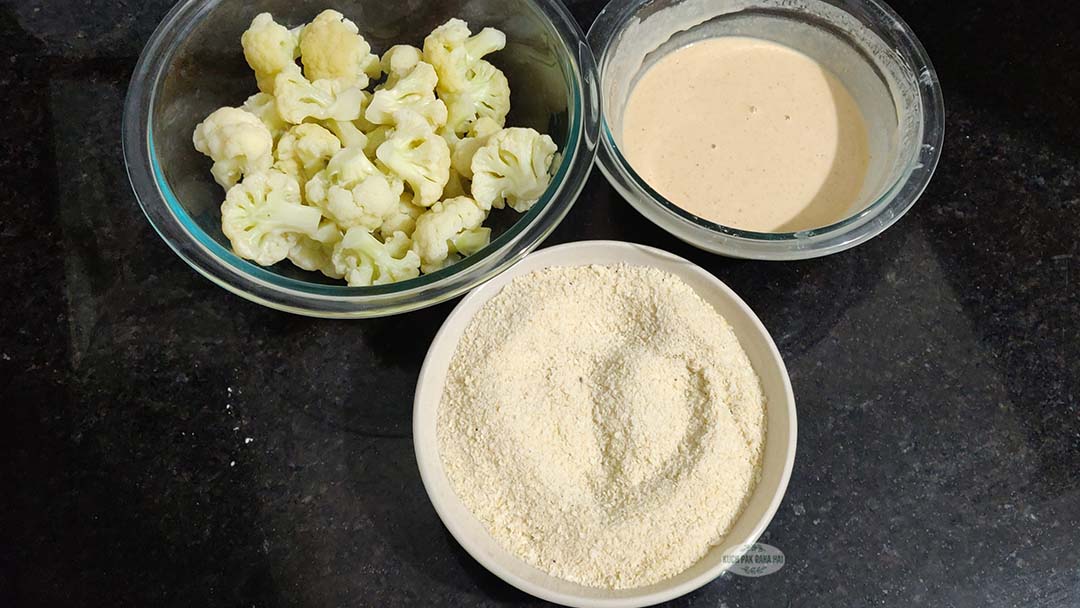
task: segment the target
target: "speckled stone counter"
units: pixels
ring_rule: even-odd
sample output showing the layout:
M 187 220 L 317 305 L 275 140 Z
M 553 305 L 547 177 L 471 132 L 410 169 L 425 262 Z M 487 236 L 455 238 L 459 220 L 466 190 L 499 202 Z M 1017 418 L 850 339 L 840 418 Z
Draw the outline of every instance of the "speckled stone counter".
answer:
M 0 143 L 0 276 L 7 292 L 0 310 L 0 396 L 5 433 L 0 508 L 0 606 L 288 606 L 539 605 L 483 570 L 449 537 L 426 498 L 415 464 L 409 429 L 413 386 L 427 345 L 454 303 L 399 317 L 363 322 L 327 322 L 285 315 L 241 300 L 206 282 L 169 251 L 144 219 L 126 182 L 118 129 L 129 72 L 169 2 L 8 0 L 0 4 L 0 87 L 5 127 Z M 782 264 L 726 260 L 696 251 L 655 228 L 620 200 L 598 172 L 549 244 L 589 238 L 626 239 L 665 248 L 707 267 L 741 294 L 770 328 L 789 366 L 800 413 L 798 457 L 787 496 L 763 540 L 785 551 L 784 569 L 760 580 L 726 575 L 673 606 L 1078 606 L 1080 598 L 1080 86 L 1080 11 L 1064 0 L 1033 4 L 998 0 L 898 1 L 893 4 L 921 37 L 942 76 L 947 110 L 946 140 L 940 169 L 920 203 L 888 233 L 854 250 L 821 260 Z M 581 23 L 589 24 L 602 3 L 590 0 L 571 4 Z

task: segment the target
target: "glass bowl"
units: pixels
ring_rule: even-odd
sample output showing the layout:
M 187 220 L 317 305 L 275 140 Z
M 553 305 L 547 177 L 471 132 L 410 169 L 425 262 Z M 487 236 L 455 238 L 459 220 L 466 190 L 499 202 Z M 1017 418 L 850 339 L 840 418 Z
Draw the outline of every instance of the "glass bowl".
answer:
M 598 164 L 616 190 L 647 218 L 675 236 L 701 249 L 732 257 L 769 260 L 788 260 L 818 257 L 851 248 L 883 232 L 909 210 L 926 187 L 937 165 L 944 134 L 944 111 L 940 85 L 928 57 L 909 27 L 886 4 L 873 0 L 622 0 L 609 2 L 587 33 L 600 71 L 602 118 Z M 635 172 L 620 150 L 623 110 L 635 83 L 648 68 L 672 51 L 701 40 L 721 36 L 747 36 L 773 41 L 801 51 L 831 71 L 851 92 L 866 119 L 871 158 L 862 192 L 843 220 L 824 227 L 794 232 L 754 232 L 721 225 L 691 214 L 657 193 Z
M 566 215 L 585 183 L 593 161 L 599 121 L 597 76 L 592 56 L 581 30 L 559 0 L 450 0 L 446 2 L 342 0 L 330 3 L 325 0 L 183 0 L 176 5 L 154 32 L 135 69 L 126 100 L 123 128 L 124 153 L 130 181 L 145 215 L 167 244 L 186 262 L 216 284 L 260 304 L 295 313 L 323 317 L 374 317 L 400 313 L 436 304 L 460 294 L 503 271 L 541 243 Z M 552 182 L 542 198 L 524 215 L 507 210 L 493 213 L 488 224 L 493 230 L 490 246 L 438 272 L 395 284 L 351 288 L 285 263 L 263 268 L 234 254 L 220 229 L 220 205 L 225 195 L 209 174 L 210 161 L 192 148 L 192 132 L 197 123 L 219 106 L 237 106 L 258 89 L 243 56 L 239 38 L 256 14 L 270 11 L 277 21 L 290 26 L 308 21 L 329 6 L 355 22 L 376 53 L 398 43 L 421 44 L 427 33 L 453 16 L 467 20 L 474 31 L 490 25 L 507 33 L 507 47 L 488 58 L 508 75 L 513 101 L 507 125 L 532 127 L 552 135 L 561 152 Z

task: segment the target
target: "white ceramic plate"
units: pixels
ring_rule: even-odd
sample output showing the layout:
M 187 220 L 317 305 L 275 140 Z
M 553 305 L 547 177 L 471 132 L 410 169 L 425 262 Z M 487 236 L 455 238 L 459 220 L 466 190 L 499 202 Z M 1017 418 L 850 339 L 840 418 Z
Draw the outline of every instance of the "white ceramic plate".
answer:
M 534 252 L 510 269 L 468 294 L 455 308 L 434 339 L 421 370 L 414 398 L 413 432 L 416 455 L 424 486 L 439 516 L 456 540 L 481 564 L 504 581 L 532 595 L 564 605 L 586 608 L 626 608 L 652 605 L 681 596 L 715 579 L 730 566 L 724 556 L 739 553 L 734 548 L 755 542 L 771 520 L 782 499 L 792 471 L 796 446 L 796 409 L 785 365 L 769 334 L 751 309 L 727 286 L 705 270 L 678 256 L 651 247 L 614 241 L 588 241 L 562 245 Z M 760 377 L 767 400 L 767 434 L 761 479 L 747 506 L 724 541 L 688 570 L 670 579 L 646 587 L 614 591 L 591 588 L 552 577 L 503 550 L 457 497 L 444 471 L 438 448 L 436 426 L 438 409 L 449 364 L 461 336 L 476 312 L 507 283 L 520 276 L 545 267 L 619 263 L 655 267 L 678 275 L 729 321 Z

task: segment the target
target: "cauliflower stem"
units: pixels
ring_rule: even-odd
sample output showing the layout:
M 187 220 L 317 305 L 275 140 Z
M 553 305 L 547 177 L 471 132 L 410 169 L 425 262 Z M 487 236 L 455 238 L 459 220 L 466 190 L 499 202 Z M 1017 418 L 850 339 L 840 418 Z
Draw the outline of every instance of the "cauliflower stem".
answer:
M 244 181 L 230 188 L 221 209 L 223 232 L 238 255 L 262 265 L 271 265 L 285 259 L 301 235 L 313 235 L 318 231 L 321 214 L 318 209 L 301 205 L 299 186 L 293 177 L 277 171 L 269 171 L 248 176 Z
M 379 285 L 417 277 L 420 273 L 420 260 L 416 253 L 407 248 L 408 237 L 398 231 L 385 244 L 363 228 L 352 228 L 345 235 L 342 241 L 335 246 L 332 258 L 338 272 L 342 273 L 350 286 L 360 286 Z

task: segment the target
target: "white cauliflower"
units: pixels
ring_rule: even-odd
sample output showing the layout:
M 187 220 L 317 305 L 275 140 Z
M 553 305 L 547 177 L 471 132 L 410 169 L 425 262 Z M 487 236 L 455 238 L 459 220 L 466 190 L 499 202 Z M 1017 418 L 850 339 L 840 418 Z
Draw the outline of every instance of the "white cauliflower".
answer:
M 394 45 L 384 53 L 380 61 L 382 71 L 388 76 L 382 88 L 391 88 L 403 77 L 409 74 L 423 59 L 421 49 L 408 45 Z
M 377 173 L 350 189 L 339 187 L 331 187 L 328 193 L 326 208 L 329 214 L 344 228 L 362 227 L 368 230 L 374 230 L 381 227 L 385 219 L 396 212 L 397 201 L 401 195 L 403 186 L 400 181 L 390 179 L 380 173 Z
M 366 134 L 380 126 L 372 123 L 365 118 L 366 109 L 369 106 L 372 99 L 372 94 L 365 92 L 364 98 L 361 104 L 360 115 L 353 122 L 360 130 Z
M 542 196 L 550 180 L 549 172 L 557 147 L 549 136 L 527 128 L 506 128 L 491 136 L 486 144 L 480 147 L 473 156 L 471 167 L 473 173 L 471 191 L 476 200 L 485 208 L 502 208 L 505 202 L 516 211 L 525 212 Z
M 375 157 L 378 147 L 388 139 L 394 128 L 389 125 L 383 125 L 366 132 L 367 141 L 364 147 L 365 154 L 371 157 Z
M 445 126 L 438 131 L 447 143 L 451 152 L 451 166 L 447 183 L 443 191 L 443 198 L 451 198 L 469 194 L 469 179 L 471 175 L 471 161 L 472 155 L 486 140 L 488 123 L 493 127 L 492 132 L 498 131 L 499 127 L 486 119 L 478 122 L 484 131 L 483 135 L 470 133 L 469 137 L 464 138 L 452 130 L 449 126 Z
M 196 150 L 210 157 L 214 162 L 211 172 L 216 182 L 228 190 L 243 177 L 269 169 L 272 163 L 273 138 L 271 132 L 257 116 L 238 108 L 222 107 L 212 113 L 202 122 L 196 126 L 193 136 L 193 142 Z
M 469 69 L 484 56 L 505 47 L 507 37 L 501 32 L 493 28 L 486 28 L 472 37 L 467 23 L 459 19 L 451 19 L 431 32 L 424 40 L 423 51 L 425 61 L 433 65 L 438 75 L 439 95 L 461 91 L 467 86 L 467 76 Z
M 449 124 L 444 132 L 444 137 L 451 146 L 451 167 L 465 179 L 471 179 L 473 174 L 471 167 L 472 160 L 477 150 L 488 142 L 491 136 L 500 130 L 501 126 L 493 120 L 485 117 L 478 120 L 471 126 L 465 138 L 459 138 L 449 130 Z
M 402 182 L 384 174 L 365 156 L 361 148 L 345 148 L 335 155 L 323 170 L 314 175 L 307 183 L 305 192 L 309 202 L 325 210 L 327 215 L 343 228 L 362 227 L 370 231 L 380 228 L 384 220 L 395 214 L 404 186 Z
M 434 128 L 444 125 L 447 119 L 447 109 L 443 101 L 437 99 L 434 92 L 438 78 L 433 67 L 429 64 L 420 61 L 406 75 L 397 79 L 392 86 L 376 90 L 364 113 L 365 119 L 376 125 L 396 125 L 395 115 L 403 111 L 410 111 L 422 117 Z
M 317 271 L 330 278 L 339 279 L 343 278 L 342 274 L 338 272 L 331 258 L 334 247 L 344 237 L 341 229 L 332 221 L 324 218 L 313 236 L 302 235 L 298 237 L 296 244 L 289 250 L 288 259 L 302 270 Z
M 378 171 L 377 167 L 363 154 L 362 150 L 354 148 L 344 148 L 334 155 L 328 163 L 325 169 L 319 172 L 307 183 L 306 188 L 309 200 L 316 201 L 325 200 L 326 194 L 331 186 L 337 186 L 351 188 Z
M 268 129 L 276 143 L 280 137 L 291 125 L 282 119 L 277 111 L 276 101 L 272 95 L 261 92 L 249 97 L 240 108 L 259 118 Z
M 275 153 L 275 168 L 285 173 L 292 175 L 301 183 L 305 183 L 315 174 L 325 168 L 327 163 L 342 147 L 338 138 L 328 130 L 317 124 L 305 123 L 291 127 L 279 140 Z
M 407 255 L 411 248 L 412 240 L 405 234 L 400 232 L 396 232 L 381 240 L 389 253 L 396 258 L 401 258 Z
M 286 258 L 301 236 L 311 236 L 317 233 L 321 217 L 320 210 L 301 204 L 300 186 L 293 177 L 279 171 L 271 170 L 249 175 L 240 183 L 230 188 L 221 207 L 223 233 L 229 240 L 235 253 L 260 265 L 271 265 Z
M 476 120 L 483 118 L 490 119 L 501 128 L 510 109 L 510 90 L 508 82 L 504 74 L 489 62 L 480 60 L 467 69 L 463 87 L 453 92 L 439 92 L 448 110 L 447 126 L 457 133 L 465 133 Z
M 462 177 L 459 172 L 451 167 L 447 183 L 443 189 L 443 198 L 453 198 L 459 196 L 468 196 L 469 186 L 468 180 Z
M 370 46 L 360 33 L 356 25 L 337 11 L 325 10 L 305 27 L 299 38 L 300 59 L 304 67 L 304 74 L 309 80 L 338 79 L 360 88 L 368 87 L 369 80 L 380 76 L 379 58 L 370 52 Z
M 410 197 L 404 195 L 399 197 L 399 202 L 394 212 L 387 217 L 379 229 L 380 234 L 384 239 L 390 237 L 399 232 L 411 237 L 415 227 L 415 222 L 416 218 L 426 211 L 426 208 L 412 204 Z
M 416 219 L 415 229 L 412 235 L 412 250 L 419 255 L 422 270 L 426 273 L 435 271 L 444 266 L 450 257 L 453 240 L 468 231 L 480 228 L 487 215 L 487 211 L 476 201 L 468 197 L 460 196 L 437 203 Z
M 241 38 L 245 59 L 254 71 L 260 92 L 248 98 L 240 108 L 221 107 L 197 126 L 192 138 L 196 149 L 213 159 L 212 175 L 227 190 L 221 208 L 222 231 L 239 256 L 265 266 L 287 259 L 300 268 L 360 286 L 401 281 L 438 270 L 488 246 L 492 230 L 483 226 L 492 207 L 526 211 L 544 194 L 558 150 L 551 138 L 530 129 L 503 129 L 511 105 L 507 76 L 483 57 L 506 46 L 505 34 L 489 27 L 473 35 L 465 21 L 453 18 L 427 35 L 422 48 L 394 44 L 380 57 L 374 54 L 357 25 L 335 10 L 324 10 L 308 24 L 290 30 L 267 13 L 257 14 Z M 385 79 L 371 94 L 364 89 L 385 74 Z
M 450 240 L 451 250 L 455 253 L 465 256 L 471 255 L 479 251 L 488 245 L 490 241 L 491 228 L 481 227 L 465 231 Z
M 298 33 L 275 22 L 270 13 L 261 13 L 254 18 L 249 27 L 241 36 L 241 42 L 248 65 L 254 70 L 259 90 L 272 95 L 275 91 L 275 76 L 288 65 L 294 65 L 299 52 Z
M 378 159 L 409 186 L 413 196 L 413 203 L 423 206 L 429 206 L 438 201 L 449 178 L 450 164 L 450 150 L 445 140 L 433 131 L 428 123 L 420 116 L 412 112 L 404 111 L 395 115 L 396 126 L 385 142 L 378 146 L 376 153 Z
M 385 243 L 381 242 L 366 229 L 355 227 L 348 230 L 342 240 L 335 247 L 332 254 L 332 260 L 337 271 L 342 274 L 350 286 L 361 286 L 378 285 L 405 280 L 419 276 L 420 259 L 417 254 L 408 248 L 409 239 L 402 233 L 397 233 Z
M 336 136 L 339 140 L 342 147 L 364 148 L 367 144 L 367 137 L 354 121 L 340 121 L 331 119 L 323 121 L 322 125 Z
M 306 119 L 351 121 L 360 117 L 367 93 L 360 87 L 355 86 L 343 80 L 325 79 L 310 81 L 303 76 L 299 67 L 294 64 L 285 68 L 277 74 L 275 82 L 275 94 L 278 113 L 286 121 L 293 124 L 302 124 Z

